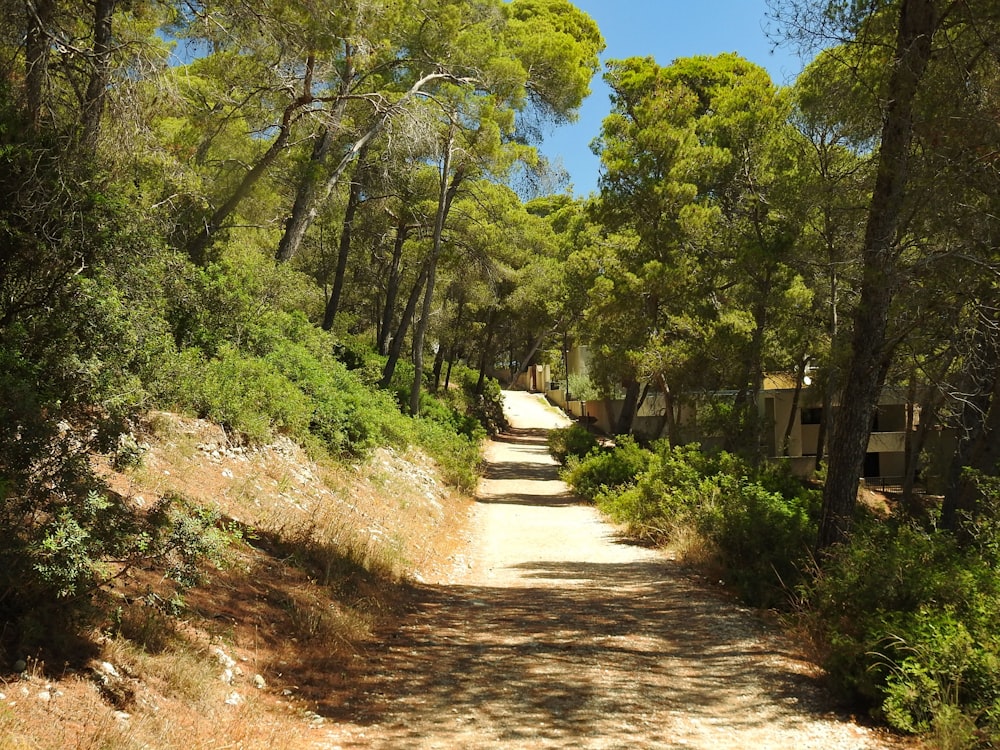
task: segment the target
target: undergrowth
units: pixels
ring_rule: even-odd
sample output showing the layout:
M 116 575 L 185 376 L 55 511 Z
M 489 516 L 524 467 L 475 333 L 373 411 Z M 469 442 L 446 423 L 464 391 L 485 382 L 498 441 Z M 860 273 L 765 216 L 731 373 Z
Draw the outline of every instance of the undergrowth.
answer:
M 666 442 L 655 443 L 652 450 L 642 448 L 626 436 L 612 449 L 593 448 L 582 458 L 572 454 L 567 458 L 564 476 L 577 493 L 596 502 L 599 508 L 639 540 L 667 544 L 683 537 L 689 546 L 694 535 L 702 541 L 695 546 L 709 550 L 729 580 L 747 601 L 759 606 L 780 606 L 786 601 L 788 587 L 798 583 L 814 539 L 818 494 L 776 467 L 756 466 L 730 453 L 705 454 L 695 445 L 672 447 Z
M 611 450 L 591 446 L 580 429 L 559 432 L 549 445 L 565 464 L 564 475 L 578 493 L 591 500 L 636 539 L 697 549 L 700 564 L 712 564 L 749 604 L 779 608 L 810 638 L 835 690 L 898 730 L 923 736 L 932 747 L 962 750 L 1000 746 L 1000 520 L 1000 479 L 977 476 L 982 498 L 977 516 L 964 524 L 965 537 L 908 519 L 861 516 L 850 542 L 834 548 L 818 561 L 812 557 L 820 495 L 775 465 L 756 466 L 725 452 L 705 453 L 696 445 L 673 447 L 662 441 L 646 451 L 627 438 Z

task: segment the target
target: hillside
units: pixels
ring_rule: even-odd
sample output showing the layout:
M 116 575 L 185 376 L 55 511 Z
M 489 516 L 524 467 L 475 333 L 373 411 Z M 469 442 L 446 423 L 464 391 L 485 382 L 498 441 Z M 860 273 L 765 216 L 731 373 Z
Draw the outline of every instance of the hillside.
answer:
M 160 565 L 118 578 L 111 593 L 113 618 L 99 623 L 86 643 L 66 645 L 66 665 L 45 663 L 28 654 L 17 655 L 26 670 L 0 686 L 0 748 L 199 748 L 204 747 L 301 748 L 324 720 L 315 713 L 319 701 L 329 701 L 350 659 L 363 658 L 371 627 L 391 617 L 408 594 L 406 581 L 438 576 L 461 561 L 461 542 L 472 502 L 441 482 L 432 462 L 419 453 L 377 449 L 366 462 L 353 465 L 314 462 L 298 447 L 285 439 L 256 449 L 230 444 L 219 426 L 158 411 L 149 415 L 135 441 L 144 449 L 140 466 L 122 473 L 103 468 L 113 489 L 141 508 L 151 506 L 166 495 L 220 516 L 215 525 L 229 542 L 214 569 L 203 570 L 200 583 L 182 594 L 165 578 Z

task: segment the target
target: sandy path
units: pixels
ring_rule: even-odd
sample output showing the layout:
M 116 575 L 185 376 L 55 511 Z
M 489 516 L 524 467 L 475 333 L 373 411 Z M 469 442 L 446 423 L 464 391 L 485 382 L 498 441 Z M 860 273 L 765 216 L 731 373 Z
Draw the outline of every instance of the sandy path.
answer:
M 508 392 L 506 403 L 513 430 L 487 447 L 488 471 L 480 486 L 470 558 L 452 580 L 424 587 L 411 617 L 365 657 L 354 699 L 321 712 L 334 721 L 320 748 L 766 748 L 825 749 L 898 747 L 887 738 L 827 709 L 830 704 L 812 678 L 810 666 L 792 657 L 779 638 L 753 617 L 658 552 L 621 543 L 592 507 L 578 503 L 559 480 L 544 443 L 544 430 L 566 422 L 537 396 Z

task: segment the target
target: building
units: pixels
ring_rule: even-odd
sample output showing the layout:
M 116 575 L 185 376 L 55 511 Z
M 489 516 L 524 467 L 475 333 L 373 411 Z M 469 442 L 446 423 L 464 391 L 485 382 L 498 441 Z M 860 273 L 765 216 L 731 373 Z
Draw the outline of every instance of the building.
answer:
M 814 472 L 823 415 L 820 396 L 806 378 L 797 402 L 795 396 L 795 377 L 791 374 L 766 375 L 762 390 L 758 397 L 758 405 L 764 426 L 761 447 L 769 458 L 786 462 L 795 474 L 808 477 Z M 864 477 L 886 485 L 900 484 L 906 468 L 907 430 L 915 430 L 919 425 L 919 407 L 910 403 L 903 389 L 885 388 L 881 396 L 874 420 L 864 467 Z M 567 401 L 565 383 L 550 384 L 545 395 L 570 414 L 589 423 L 602 432 L 610 433 L 622 407 L 622 400 L 606 399 L 581 401 L 573 399 Z M 665 399 L 662 393 L 650 391 L 638 410 L 633 426 L 633 433 L 651 439 L 659 438 L 664 423 Z M 694 407 L 683 406 L 679 416 L 679 431 L 684 442 L 699 442 L 706 446 L 721 445 L 722 436 L 699 432 Z M 586 347 L 577 347 L 568 358 L 570 373 L 585 373 L 587 360 Z M 720 398 L 732 397 L 733 393 L 717 393 Z

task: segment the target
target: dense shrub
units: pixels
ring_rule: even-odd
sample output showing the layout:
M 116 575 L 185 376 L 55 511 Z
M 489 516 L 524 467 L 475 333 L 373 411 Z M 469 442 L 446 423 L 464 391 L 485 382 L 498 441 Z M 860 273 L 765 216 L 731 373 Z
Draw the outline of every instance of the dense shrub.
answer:
M 417 441 L 437 463 L 446 481 L 465 491 L 474 490 L 478 479 L 481 460 L 481 447 L 479 441 L 456 433 L 445 424 L 426 418 L 415 419 Z
M 803 587 L 803 618 L 826 653 L 825 664 L 834 683 L 849 696 L 863 701 L 895 727 L 907 731 L 947 735 L 972 733 L 981 743 L 1000 741 L 1000 584 L 994 562 L 972 547 L 961 548 L 951 534 L 879 522 L 866 525 L 856 532 L 850 544 L 834 549 L 813 581 Z
M 816 493 L 800 488 L 792 495 L 769 489 L 765 480 L 740 474 L 718 473 L 702 486 L 712 488 L 696 512 L 696 525 L 701 534 L 712 542 L 724 566 L 727 579 L 734 584 L 746 600 L 760 606 L 774 606 L 786 603 L 790 588 L 798 583 L 815 538 L 815 519 L 819 499 Z
M 563 476 L 578 494 L 593 502 L 600 494 L 620 490 L 626 485 L 633 483 L 638 475 L 648 467 L 651 456 L 650 452 L 638 446 L 632 436 L 621 436 L 616 439 L 616 445 L 608 449 L 593 449 L 584 459 L 572 455 L 568 457 Z
M 367 386 L 360 381 L 356 371 L 350 371 L 331 354 L 324 354 L 321 348 L 315 345 L 312 351 L 303 344 L 287 340 L 278 345 L 267 355 L 266 360 L 279 370 L 312 401 L 312 413 L 308 427 L 311 434 L 319 438 L 330 453 L 361 455 L 379 444 L 401 445 L 409 441 L 411 432 L 409 422 L 400 412 L 389 394 Z M 295 435 L 301 441 L 307 440 L 308 434 Z
M 582 459 L 598 446 L 597 438 L 585 428 L 579 425 L 575 424 L 565 428 L 559 428 L 551 430 L 548 435 L 548 448 L 551 455 L 564 466 L 571 455 Z
M 125 568 L 169 559 L 180 583 L 189 582 L 180 572 L 190 571 L 212 545 L 214 519 L 196 515 L 168 500 L 147 513 L 134 507 L 105 486 L 94 473 L 90 457 L 100 446 L 100 431 L 52 419 L 42 395 L 6 374 L 0 380 L 0 489 L 0 620 L 5 623 L 0 647 L 24 654 L 27 648 L 44 647 L 67 659 L 74 655 L 59 651 L 72 646 L 72 636 L 83 623 L 95 593 Z
M 477 371 L 460 364 L 454 367 L 453 377 L 457 376 L 460 379 L 468 413 L 476 418 L 490 435 L 498 434 L 508 426 L 504 413 L 502 392 L 499 382 L 493 378 L 485 378 L 480 394 L 476 392 L 479 376 Z
M 712 548 L 728 579 L 748 602 L 767 607 L 783 602 L 787 588 L 797 583 L 814 538 L 814 520 L 818 497 L 784 472 L 770 467 L 758 468 L 729 453 L 703 454 L 696 445 L 674 447 L 659 442 L 652 453 L 627 444 L 618 460 L 594 454 L 578 463 L 571 462 L 567 475 L 577 491 L 591 494 L 602 470 L 609 476 L 635 469 L 634 482 L 606 483 L 594 493 L 599 507 L 638 538 L 659 542 L 669 541 L 681 528 L 694 532 Z

